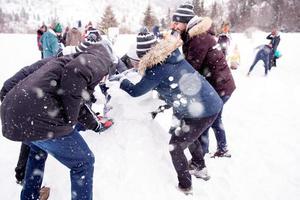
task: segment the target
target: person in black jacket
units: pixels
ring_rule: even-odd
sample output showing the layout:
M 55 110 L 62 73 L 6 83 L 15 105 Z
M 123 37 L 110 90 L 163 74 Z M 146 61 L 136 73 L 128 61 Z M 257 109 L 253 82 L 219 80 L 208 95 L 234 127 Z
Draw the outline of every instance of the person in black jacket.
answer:
M 270 65 L 269 69 L 271 69 L 273 66 L 276 67 L 276 60 L 275 53 L 280 42 L 280 36 L 277 30 L 278 29 L 273 29 L 271 33 L 272 34 L 270 34 L 265 38 L 270 40 L 270 44 L 272 45 L 272 53 L 270 57 L 270 62 L 269 60 Z
M 106 75 L 115 73 L 110 54 L 103 45 L 99 44 L 90 47 L 86 52 L 78 53 L 67 56 L 45 60 L 38 61 L 34 66 L 30 66 L 22 70 L 19 75 L 25 77 L 13 85 L 13 80 L 17 80 L 16 76 L 5 83 L 6 87 L 1 92 L 1 97 L 2 101 L 1 108 L 2 134 L 7 138 L 14 141 L 21 141 L 30 147 L 30 151 L 25 175 L 25 179 L 21 195 L 21 199 L 38 199 L 47 155 L 49 153 L 70 169 L 72 193 L 76 193 L 78 199 L 92 199 L 93 173 L 93 168 L 94 158 L 93 154 L 83 139 L 78 133 L 78 130 L 73 128 L 80 118 L 80 111 L 86 101 L 90 100 L 95 87 Z M 38 169 L 41 173 L 34 173 Z

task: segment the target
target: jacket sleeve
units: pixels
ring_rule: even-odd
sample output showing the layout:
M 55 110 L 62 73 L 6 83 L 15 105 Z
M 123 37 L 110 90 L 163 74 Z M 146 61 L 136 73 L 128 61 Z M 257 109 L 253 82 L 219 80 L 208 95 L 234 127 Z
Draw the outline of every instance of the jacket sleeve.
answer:
M 145 94 L 153 89 L 157 86 L 159 85 L 159 81 L 154 79 L 151 79 L 146 76 L 145 76 L 136 84 L 134 84 L 127 79 L 125 79 L 121 82 L 120 87 L 123 90 L 133 97 L 137 97 Z
M 62 93 L 61 97 L 62 107 L 63 107 L 66 119 L 66 122 L 73 124 L 77 122 L 78 117 L 80 108 L 83 102 L 83 98 L 90 94 L 87 89 L 88 85 L 91 81 L 92 77 L 92 71 L 88 67 L 80 65 L 78 67 L 78 61 L 74 60 L 74 61 L 66 65 L 61 80 L 61 87 Z
M 272 34 L 270 34 L 265 38 L 271 40 L 274 38 Z
M 22 80 L 37 70 L 42 66 L 51 60 L 51 58 L 46 58 L 48 59 L 44 59 L 40 60 L 29 66 L 24 67 L 13 76 L 4 82 L 3 86 L 0 92 L 0 98 L 2 102 L 4 98 L 9 91 Z
M 209 49 L 208 44 L 207 45 L 208 40 L 204 39 L 207 37 L 197 36 L 197 39 L 193 41 L 193 40 L 189 43 L 191 44 L 189 47 L 187 58 L 186 58 L 189 63 L 198 71 L 200 70 L 204 60 L 207 54 Z

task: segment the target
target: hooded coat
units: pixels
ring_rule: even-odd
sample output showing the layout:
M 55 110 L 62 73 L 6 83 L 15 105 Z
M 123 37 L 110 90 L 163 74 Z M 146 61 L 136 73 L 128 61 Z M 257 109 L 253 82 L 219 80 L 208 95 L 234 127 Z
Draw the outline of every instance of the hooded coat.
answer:
M 139 66 L 140 72 L 144 74 L 141 80 L 136 84 L 131 83 L 129 80 L 125 79 L 121 82 L 120 88 L 127 92 L 129 94 L 134 97 L 140 96 L 154 89 L 158 92 L 161 98 L 165 100 L 167 104 L 173 107 L 174 114 L 178 119 L 187 118 L 199 118 L 211 116 L 219 112 L 223 104 L 217 93 L 207 81 L 196 71 L 193 68 L 183 57 L 178 49 L 178 47 L 182 45 L 182 41 L 174 38 L 172 36 L 168 39 L 163 40 L 152 48 L 149 52 L 142 57 Z
M 235 89 L 236 88 L 233 77 L 229 68 L 226 60 L 224 55 L 218 45 L 211 31 L 212 23 L 212 19 L 206 17 L 196 23 L 188 24 L 188 31 L 181 35 L 184 41 L 183 48 L 183 52 L 187 61 L 202 75 L 206 78 L 206 79 L 214 88 L 220 96 L 230 96 Z
M 54 138 L 70 134 L 79 116 L 79 111 L 84 101 L 89 99 L 93 92 L 96 85 L 101 81 L 104 76 L 115 73 L 115 69 L 111 68 L 113 65 L 109 54 L 103 45 L 92 45 L 88 51 L 58 58 L 52 59 L 17 83 L 5 96 L 1 105 L 2 132 L 5 137 L 11 140 L 18 141 L 30 141 Z

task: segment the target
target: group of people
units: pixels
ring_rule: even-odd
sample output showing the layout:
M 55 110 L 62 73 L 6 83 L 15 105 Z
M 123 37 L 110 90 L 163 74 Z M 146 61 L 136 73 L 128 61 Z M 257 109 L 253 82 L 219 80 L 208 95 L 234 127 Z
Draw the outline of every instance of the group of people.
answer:
M 95 31 L 95 29 L 90 21 L 85 27 L 85 29 L 83 33 L 82 33 L 80 29 L 81 25 L 81 21 L 76 21 L 71 27 L 67 26 L 63 33 L 63 28 L 61 24 L 57 22 L 52 23 L 49 27 L 43 24 L 37 31 L 37 40 L 38 48 L 41 52 L 41 59 L 56 56 L 58 52 L 67 46 L 77 46 L 82 42 L 84 42 L 87 36 L 90 31 Z
M 277 50 L 277 48 L 280 42 L 280 36 L 277 30 L 278 29 L 275 29 L 265 38 L 271 41 L 269 43 L 265 45 L 261 45 L 255 48 L 258 49 L 255 58 L 252 65 L 251 65 L 249 70 L 247 74 L 249 76 L 254 67 L 257 63 L 258 61 L 262 60 L 264 63 L 265 72 L 265 76 L 269 75 L 268 74 L 268 71 L 270 71 L 272 67 L 276 67 L 276 60 L 281 57 L 281 53 Z
M 128 54 L 121 58 L 114 59 L 112 47 L 106 44 L 101 38 L 96 42 L 91 41 L 96 35 L 92 34 L 83 42 L 76 46 L 70 54 L 57 57 L 57 53 L 48 57 L 47 49 L 43 49 L 43 59 L 22 69 L 16 74 L 5 82 L 1 92 L 1 109 L 2 131 L 4 137 L 14 141 L 19 141 L 28 146 L 29 150 L 21 195 L 21 199 L 39 199 L 46 159 L 49 153 L 64 165 L 70 169 L 72 199 L 93 199 L 93 184 L 94 156 L 84 139 L 80 136 L 79 131 L 89 129 L 100 132 L 105 124 L 100 123 L 89 107 L 94 101 L 94 94 L 95 87 L 105 80 L 120 82 L 120 88 L 133 97 L 140 96 L 152 90 L 156 90 L 160 96 L 173 111 L 173 116 L 176 122 L 170 129 L 170 154 L 178 179 L 178 189 L 185 194 L 192 194 L 192 176 L 206 180 L 210 178 L 205 163 L 204 155 L 209 152 L 209 128 L 213 129 L 217 142 L 217 151 L 213 153 L 213 157 L 230 157 L 222 117 L 223 106 L 230 98 L 236 86 L 224 54 L 221 49 L 215 48 L 217 42 L 212 32 L 212 20 L 207 17 L 195 16 L 191 3 L 184 3 L 177 8 L 172 17 L 171 32 L 159 39 L 145 29 L 139 32 L 136 39 L 135 56 Z M 123 71 L 135 66 L 143 78 L 136 84 L 129 81 Z M 184 153 L 188 147 L 192 158 L 189 162 Z M 49 33 L 60 31 L 54 27 Z M 178 50 L 182 46 L 183 54 Z M 42 44 L 45 32 L 41 39 Z M 37 174 L 36 170 L 42 172 Z

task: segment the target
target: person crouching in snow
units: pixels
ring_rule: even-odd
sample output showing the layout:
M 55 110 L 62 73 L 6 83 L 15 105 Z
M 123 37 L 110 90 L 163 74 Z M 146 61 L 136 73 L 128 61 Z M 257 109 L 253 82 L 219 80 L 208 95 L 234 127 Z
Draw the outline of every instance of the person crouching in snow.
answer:
M 78 123 L 79 114 L 84 101 L 89 100 L 95 88 L 103 78 L 105 76 L 111 73 L 115 73 L 115 69 L 112 68 L 113 64 L 110 54 L 103 45 L 98 44 L 91 47 L 88 51 L 51 59 L 48 62 L 19 82 L 7 93 L 3 99 L 1 106 L 1 110 L 2 132 L 4 137 L 14 141 L 20 141 L 30 146 L 30 151 L 27 163 L 23 188 L 21 194 L 21 199 L 39 199 L 39 192 L 42 182 L 46 158 L 49 153 L 70 169 L 71 187 L 72 198 L 77 199 L 92 199 L 94 160 L 94 155 L 76 129 L 74 129 L 74 125 Z M 38 169 L 39 173 L 35 173 Z
M 254 67 L 257 63 L 260 59 L 261 60 L 264 62 L 265 73 L 265 77 L 266 75 L 267 77 L 268 71 L 270 68 L 270 57 L 273 52 L 272 49 L 272 45 L 270 44 L 266 44 L 268 45 L 262 45 L 255 48 L 255 49 L 259 49 L 257 53 L 254 61 L 250 68 L 248 74 L 247 72 L 247 76 L 249 76 Z
M 140 32 L 137 37 L 137 54 L 140 59 L 139 66 L 139 72 L 143 75 L 141 80 L 135 84 L 131 83 L 125 76 L 117 75 L 110 80 L 120 80 L 120 88 L 133 97 L 137 97 L 155 89 L 163 100 L 169 105 L 173 107 L 174 116 L 179 123 L 170 128 L 171 139 L 170 140 L 170 152 L 173 164 L 177 173 L 179 183 L 177 188 L 186 194 L 192 193 L 192 184 L 191 173 L 198 178 L 209 179 L 206 168 L 201 145 L 197 139 L 213 122 L 217 116 L 223 105 L 222 101 L 216 92 L 212 87 L 184 58 L 178 48 L 182 45 L 182 41 L 179 37 L 169 36 L 157 43 L 155 36 L 151 33 L 145 32 Z M 189 164 L 183 151 L 188 147 L 192 153 L 192 162 L 197 165 L 189 172 Z

